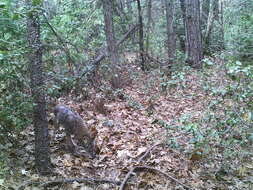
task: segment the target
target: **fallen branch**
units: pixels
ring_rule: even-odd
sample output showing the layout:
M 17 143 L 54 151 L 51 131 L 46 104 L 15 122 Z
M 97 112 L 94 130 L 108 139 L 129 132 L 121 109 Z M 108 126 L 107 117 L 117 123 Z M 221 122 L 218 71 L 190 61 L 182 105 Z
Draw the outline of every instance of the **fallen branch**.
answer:
M 125 185 L 132 174 L 136 168 L 137 167 L 132 167 L 125 177 L 123 181 L 120 186 L 119 190 L 124 190 Z M 141 161 L 145 159 L 146 156 L 147 158 L 147 156 L 153 149 L 155 147 L 163 143 L 157 143 L 155 144 L 148 149 L 138 160 L 137 163 L 137 165 L 140 164 Z
M 101 184 L 99 183 L 108 183 L 118 185 L 122 184 L 121 183 L 120 181 L 109 180 L 105 179 L 91 178 L 74 178 L 70 179 L 62 179 L 54 180 L 46 182 L 41 183 L 41 182 L 34 181 L 30 181 L 25 183 L 20 186 L 17 190 L 22 190 L 26 186 L 34 184 L 38 185 L 40 187 L 45 187 L 43 188 L 50 186 L 55 186 L 59 184 L 64 184 L 76 182 L 80 183 L 84 182 L 93 183 Z
M 164 144 L 160 142 L 158 143 L 157 143 L 152 146 L 147 150 L 146 151 L 138 160 L 137 163 L 138 164 L 143 160 L 144 160 L 147 155 L 157 146 L 162 144 Z
M 22 190 L 27 186 L 35 184 L 33 185 L 37 184 L 40 184 L 40 182 L 36 181 L 27 181 L 25 182 L 18 187 L 17 190 Z
M 108 52 L 107 52 L 105 47 L 102 47 L 100 51 L 100 53 L 96 58 L 95 60 L 91 62 L 92 67 L 91 67 L 87 69 L 81 74 L 80 78 L 81 78 L 87 74 L 88 73 L 94 70 L 98 67 L 99 63 L 108 55 Z M 131 34 L 135 31 L 138 26 L 139 25 L 135 25 L 131 28 L 130 28 L 128 32 L 124 35 L 122 37 L 119 41 L 116 42 L 116 46 L 119 47 L 130 35 Z
M 120 181 L 109 180 L 105 179 L 89 178 L 74 178 L 72 179 L 65 179 L 55 180 L 47 182 L 44 183 L 39 186 L 41 187 L 45 187 L 53 185 L 68 183 L 79 182 L 79 183 L 83 182 L 96 183 L 108 183 L 118 185 L 120 185 Z
M 135 168 L 136 167 L 132 167 L 130 171 L 128 172 L 120 186 L 120 189 L 118 190 L 124 190 L 125 185 L 132 174 L 134 172 Z
M 167 64 L 163 62 L 162 62 L 157 59 L 156 59 L 147 53 L 144 53 L 145 56 L 150 60 L 154 62 L 156 62 L 162 66 Z
M 154 172 L 159 173 L 172 180 L 179 184 L 188 190 L 190 190 L 192 189 L 188 186 L 182 183 L 175 178 L 171 176 L 160 170 L 153 167 L 145 166 L 137 166 L 136 165 L 135 170 L 150 170 Z

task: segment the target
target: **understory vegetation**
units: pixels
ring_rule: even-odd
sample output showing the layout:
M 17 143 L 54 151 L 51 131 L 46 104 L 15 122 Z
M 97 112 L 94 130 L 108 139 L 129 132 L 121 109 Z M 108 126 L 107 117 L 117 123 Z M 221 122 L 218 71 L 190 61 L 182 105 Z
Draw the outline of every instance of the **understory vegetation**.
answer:
M 203 39 L 203 57 L 200 67 L 193 64 L 187 49 L 186 27 L 182 1 L 171 1 L 175 34 L 170 33 L 168 36 L 175 35 L 175 52 L 172 56 L 168 51 L 167 26 L 169 19 L 166 15 L 167 1 L 140 1 L 142 11 L 138 12 L 138 1 L 118 0 L 112 1 L 113 20 L 117 53 L 110 52 L 108 37 L 104 0 L 86 1 L 75 0 L 71 1 L 57 0 L 50 1 L 34 0 L 30 1 L 2 0 L 0 4 L 0 158 L 0 189 L 129 189 L 253 189 L 253 31 L 253 0 L 221 0 L 217 1 L 205 0 L 198 1 L 203 15 L 199 28 Z M 34 103 L 34 90 L 31 85 L 31 40 L 27 34 L 28 20 L 34 13 L 38 14 L 43 67 L 42 77 L 45 83 L 37 89 L 44 90 L 46 106 L 51 165 L 53 169 L 50 175 L 44 176 L 39 175 L 35 160 L 34 108 L 38 104 Z M 56 104 L 65 104 L 80 115 L 88 127 L 95 127 L 97 131 L 96 141 L 99 151 L 95 159 L 74 155 L 65 150 L 65 133 L 64 128 L 55 129 L 53 109 Z M 143 50 L 140 43 L 140 12 L 144 26 Z M 118 58 L 115 65 L 113 58 L 114 53 Z

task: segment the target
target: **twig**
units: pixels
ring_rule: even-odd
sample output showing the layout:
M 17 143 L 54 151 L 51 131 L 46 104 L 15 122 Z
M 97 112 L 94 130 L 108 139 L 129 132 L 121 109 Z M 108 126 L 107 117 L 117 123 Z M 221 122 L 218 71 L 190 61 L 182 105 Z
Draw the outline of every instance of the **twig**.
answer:
M 143 160 L 144 160 L 145 157 L 151 152 L 153 148 L 159 145 L 164 144 L 160 142 L 158 143 L 157 143 L 150 147 L 138 160 L 137 163 L 138 164 Z
M 22 190 L 27 186 L 34 184 L 40 184 L 40 182 L 36 181 L 27 181 L 25 182 L 18 187 L 17 190 Z
M 149 170 L 151 170 L 155 172 L 159 173 L 172 180 L 183 186 L 185 188 L 189 190 L 193 189 L 192 188 L 182 183 L 175 178 L 171 176 L 160 170 L 153 167 L 145 166 L 137 166 L 136 165 L 135 170 L 146 170 L 144 169 Z
M 120 189 L 118 190 L 124 190 L 125 185 L 133 172 L 134 172 L 135 168 L 136 167 L 132 167 L 130 171 L 128 172 L 120 186 Z
M 119 181 L 109 180 L 105 179 L 91 178 L 72 178 L 70 179 L 61 179 L 49 181 L 41 183 L 42 182 L 34 181 L 30 181 L 26 182 L 20 186 L 17 190 L 20 190 L 24 189 L 25 186 L 28 186 L 32 184 L 37 184 L 40 186 L 38 187 L 43 187 L 54 186 L 60 184 L 72 183 L 76 181 L 77 182 L 82 183 L 80 182 L 97 183 L 109 183 L 117 185 L 119 185 L 122 183 Z
M 81 183 L 79 182 L 100 183 L 109 183 L 117 185 L 120 185 L 120 181 L 109 180 L 105 179 L 89 178 L 74 178 L 72 179 L 62 179 L 50 181 L 46 182 L 41 184 L 40 187 L 47 187 L 47 186 L 60 184 L 67 183 L 71 183 L 76 182 L 74 181 Z
M 120 186 L 119 190 L 124 190 L 125 186 L 125 185 L 132 174 L 136 168 L 137 167 L 132 167 L 125 177 L 123 181 Z M 137 163 L 138 164 L 143 160 L 144 160 L 147 155 L 151 152 L 153 148 L 163 143 L 157 143 L 155 144 L 148 149 L 138 160 Z
M 78 49 L 73 43 L 62 38 L 59 34 L 51 24 L 48 19 L 46 15 L 44 13 L 43 16 L 45 19 L 46 24 L 47 24 L 53 33 L 56 37 L 59 42 L 67 49 L 65 50 L 64 48 L 64 51 L 69 51 L 66 46 L 65 44 L 71 44 L 69 45 L 73 46 L 77 53 L 81 53 L 80 52 Z M 67 53 L 70 54 L 69 52 Z

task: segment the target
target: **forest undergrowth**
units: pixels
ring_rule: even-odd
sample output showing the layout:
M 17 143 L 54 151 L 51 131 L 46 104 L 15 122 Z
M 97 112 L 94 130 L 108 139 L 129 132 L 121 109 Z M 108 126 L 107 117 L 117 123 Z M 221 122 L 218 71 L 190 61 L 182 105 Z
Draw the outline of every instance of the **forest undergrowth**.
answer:
M 8 160 L 7 170 L 11 173 L 0 186 L 24 189 L 118 189 L 122 188 L 129 189 L 242 189 L 251 189 L 253 181 L 252 139 L 250 129 L 251 114 L 247 111 L 247 97 L 235 100 L 240 84 L 231 79 L 231 73 L 222 59 L 218 58 L 205 59 L 204 69 L 199 71 L 186 66 L 166 76 L 159 68 L 146 73 L 141 72 L 137 64 L 124 63 L 123 76 L 129 78 L 128 82 L 120 90 L 103 90 L 99 92 L 94 89 L 90 89 L 88 98 L 84 99 L 81 94 L 78 98 L 74 94 L 58 99 L 58 103 L 66 104 L 81 115 L 88 126 L 95 126 L 98 131 L 97 142 L 100 151 L 95 159 L 90 159 L 70 154 L 63 149 L 64 129 L 55 130 L 52 124 L 49 128 L 51 153 L 51 160 L 54 167 L 54 175 L 47 177 L 38 176 L 35 170 L 33 153 L 34 135 L 32 126 L 26 128 L 19 136 L 20 142 L 23 148 L 16 151 L 12 149 L 11 144 L 8 152 L 12 158 Z M 113 180 L 111 182 L 97 181 L 94 179 Z M 132 170 L 134 175 L 128 178 L 127 174 Z M 49 112 L 49 120 L 53 119 L 53 114 Z M 95 180 L 82 181 L 83 177 Z M 57 181 L 60 179 L 70 179 L 70 181 Z M 246 73 L 238 72 L 240 76 Z M 125 178 L 127 184 L 122 184 Z M 236 85 L 238 88 L 230 89 Z M 104 87 L 109 84 L 103 83 Z

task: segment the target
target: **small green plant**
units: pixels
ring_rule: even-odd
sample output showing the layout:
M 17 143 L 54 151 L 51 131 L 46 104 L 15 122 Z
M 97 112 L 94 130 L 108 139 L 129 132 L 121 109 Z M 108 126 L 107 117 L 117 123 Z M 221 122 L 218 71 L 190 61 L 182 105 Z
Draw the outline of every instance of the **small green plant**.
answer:
M 162 72 L 159 74 L 161 75 L 160 80 L 161 91 L 163 92 L 167 92 L 167 90 L 172 89 L 177 87 L 183 89 L 185 89 L 187 86 L 187 79 L 185 78 L 186 74 L 186 71 L 188 67 L 183 67 L 183 69 L 172 72 L 171 71 L 171 76 L 167 76 L 166 73 Z
M 134 98 L 129 97 L 128 96 L 127 101 L 129 107 L 134 109 L 139 110 L 143 108 L 142 104 L 141 104 L 133 99 Z

